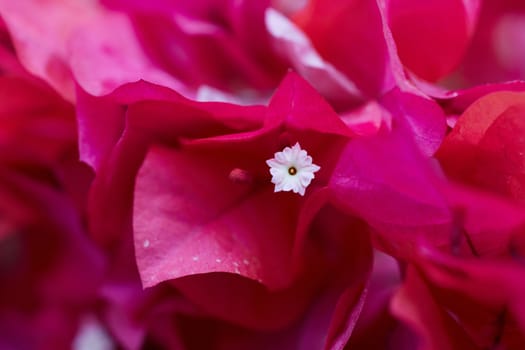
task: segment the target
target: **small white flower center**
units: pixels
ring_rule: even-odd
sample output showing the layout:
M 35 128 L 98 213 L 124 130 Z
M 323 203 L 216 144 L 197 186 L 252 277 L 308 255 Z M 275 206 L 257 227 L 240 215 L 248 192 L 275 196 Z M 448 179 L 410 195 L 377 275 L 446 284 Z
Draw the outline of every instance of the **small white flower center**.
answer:
M 298 142 L 292 147 L 286 147 L 280 152 L 276 152 L 273 158 L 266 161 L 267 165 L 271 168 L 269 170 L 272 177 L 271 181 L 275 186 L 274 192 L 285 191 L 292 191 L 303 196 L 306 188 L 315 177 L 314 173 L 318 171 L 320 167 L 312 163 L 312 157 L 307 154 L 300 146 Z

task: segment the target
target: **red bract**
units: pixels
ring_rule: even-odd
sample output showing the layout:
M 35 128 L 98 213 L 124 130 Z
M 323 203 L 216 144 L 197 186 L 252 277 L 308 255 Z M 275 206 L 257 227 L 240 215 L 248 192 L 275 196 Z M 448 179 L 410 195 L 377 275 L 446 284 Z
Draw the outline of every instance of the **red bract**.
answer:
M 436 252 L 431 248 L 424 248 L 414 266 L 409 267 L 404 285 L 394 298 L 392 307 L 395 314 L 410 325 L 421 335 L 424 349 L 469 349 L 492 348 L 515 349 L 523 347 L 525 343 L 523 335 L 523 304 L 522 297 L 525 287 L 522 282 L 523 267 L 515 263 L 487 261 L 472 259 L 461 259 Z
M 1 326 L 3 330 L 13 328 L 12 334 L 2 334 L 2 340 L 15 347 L 31 349 L 41 344 L 46 344 L 44 348 L 67 347 L 75 333 L 78 314 L 91 303 L 97 284 L 101 277 L 101 256 L 90 245 L 80 225 L 80 220 L 70 200 L 54 188 L 55 184 L 32 180 L 25 175 L 14 173 L 8 174 L 2 169 L 2 192 L 9 191 L 11 195 L 10 201 L 11 207 L 26 208 L 25 218 L 13 217 L 11 212 L 2 210 L 3 221 L 10 222 L 12 232 L 10 236 L 1 240 L 0 280 L 2 285 L 0 296 L 0 315 L 2 325 L 9 324 L 8 328 Z
M 465 1 L 457 0 L 421 3 L 402 0 L 398 1 L 331 1 L 327 3 L 319 1 L 309 1 L 305 9 L 294 15 L 295 20 L 312 41 L 323 57 L 354 81 L 369 96 L 374 96 L 391 88 L 394 83 L 403 84 L 404 75 L 403 66 L 414 72 L 421 78 L 432 81 L 439 79 L 451 71 L 462 59 L 470 38 L 477 16 L 478 1 Z M 442 27 L 445 20 L 449 25 Z
M 59 349 L 92 347 L 96 344 L 120 344 L 129 349 L 139 349 L 147 334 L 153 339 L 164 335 L 156 335 L 160 327 L 150 320 L 155 316 L 170 317 L 181 308 L 168 305 L 156 293 L 143 293 L 133 257 L 131 237 L 120 236 L 121 245 L 107 256 L 89 241 L 84 222 L 88 187 L 92 179 L 91 169 L 78 161 L 77 142 L 73 107 L 39 80 L 9 71 L 13 76 L 0 78 L 0 156 L 0 285 L 0 347 L 12 349 Z M 176 301 L 176 293 L 171 293 L 170 300 Z
M 381 14 L 375 1 L 352 1 L 348 2 L 332 1 L 325 3 L 318 1 L 310 1 L 305 9 L 295 15 L 295 21 L 305 32 L 322 55 L 326 59 L 351 79 L 369 96 L 374 96 L 383 91 L 389 77 L 389 64 L 388 51 L 384 35 Z
M 481 0 L 457 0 L 435 1 L 390 0 L 386 2 L 390 26 L 401 60 L 406 67 L 420 77 L 429 81 L 435 81 L 447 75 L 461 62 L 470 43 L 470 40 L 476 24 Z
M 0 77 L 0 93 L 2 100 L 0 107 L 0 147 L 5 151 L 0 154 L 0 159 L 6 161 L 10 159 L 14 162 L 23 161 L 53 165 L 66 156 L 70 156 L 76 152 L 76 134 L 73 108 L 40 82 L 29 80 L 24 77 L 5 77 Z
M 89 242 L 83 228 L 82 215 L 77 209 L 83 208 L 83 198 L 90 179 L 89 170 L 76 161 L 76 133 L 72 107 L 39 81 L 17 77 L 0 77 L 0 129 L 2 133 L 0 137 L 0 219 L 2 226 L 0 237 L 0 334 L 0 347 L 27 349 L 41 348 L 45 349 L 68 348 L 75 334 L 79 316 L 88 308 L 93 299 L 98 284 L 102 276 L 103 258 Z
M 474 102 L 459 118 L 454 128 L 445 140 L 438 153 L 438 157 L 448 175 L 467 184 L 522 201 L 524 197 L 524 180 L 523 157 L 525 146 L 522 135 L 525 129 L 522 116 L 525 107 L 525 97 L 524 93 L 506 92 L 497 92 L 488 95 Z
M 31 77 L 19 67 L 16 71 L 9 71 L 10 76 L 0 77 L 0 96 L 2 100 L 0 107 L 0 161 L 5 169 L 20 171 L 36 179 L 56 181 L 60 182 L 72 197 L 79 208 L 84 206 L 82 197 L 85 193 L 89 184 L 90 174 L 88 168 L 77 162 L 77 141 L 73 107 L 54 93 L 50 88 L 37 79 Z
M 302 30 L 282 14 L 275 10 L 270 8 L 265 12 L 265 24 L 268 32 L 271 37 L 273 47 L 298 73 L 308 81 L 336 108 L 344 110 L 353 105 L 358 104 L 363 102 L 364 98 L 361 87 L 357 86 L 354 82 L 341 71 L 334 67 L 332 63 L 325 59 L 323 59 L 314 47 L 311 41 Z
M 524 267 L 517 265 L 521 260 L 523 249 L 523 229 L 525 225 L 525 212 L 522 207 L 504 199 L 466 188 L 447 186 L 442 192 L 454 213 L 455 219 L 449 234 L 449 244 L 435 245 L 427 239 L 420 240 L 407 260 L 408 266 L 402 287 L 392 300 L 392 309 L 395 315 L 413 328 L 420 335 L 422 349 L 439 349 L 520 348 L 524 345 L 522 316 L 523 304 L 520 296 L 523 292 L 521 277 Z

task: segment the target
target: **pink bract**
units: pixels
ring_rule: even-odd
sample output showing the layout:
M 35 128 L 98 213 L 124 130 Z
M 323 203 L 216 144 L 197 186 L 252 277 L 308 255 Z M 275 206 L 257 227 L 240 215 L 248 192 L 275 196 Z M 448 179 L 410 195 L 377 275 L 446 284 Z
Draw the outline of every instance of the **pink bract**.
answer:
M 216 135 L 205 138 L 186 137 L 171 145 L 155 146 L 150 149 L 137 175 L 134 204 L 134 235 L 138 266 L 145 286 L 151 286 L 171 278 L 186 296 L 215 316 L 252 328 L 273 330 L 293 323 L 312 301 L 313 292 L 326 283 L 323 273 L 332 263 L 324 257 L 323 245 L 315 246 L 312 241 L 319 233 L 316 227 L 330 227 L 326 234 L 338 240 L 355 226 L 355 240 L 365 239 L 359 225 L 346 220 L 328 201 L 329 190 L 325 187 L 339 149 L 352 132 L 320 97 L 297 76 L 290 74 L 283 82 L 267 108 L 261 108 L 260 120 L 253 131 L 230 133 L 220 132 L 227 127 L 205 115 L 200 118 L 199 130 L 208 130 Z M 300 142 L 322 168 L 304 199 L 292 193 L 274 193 L 265 161 L 286 144 Z M 360 264 L 362 270 L 356 270 L 356 280 L 347 285 L 354 301 L 366 278 L 366 249 L 344 245 L 354 253 L 335 253 L 335 260 L 348 256 L 352 264 Z M 130 118 L 138 119 L 156 109 L 156 116 L 169 117 L 174 109 L 158 103 L 145 103 L 130 110 Z M 232 179 L 232 172 L 239 168 L 244 177 Z M 343 322 L 349 315 L 342 315 L 331 322 Z M 239 110 L 238 120 L 249 110 Z M 212 294 L 204 292 L 211 289 L 215 290 Z M 237 274 L 250 279 L 240 279 Z M 308 100 L 308 104 L 299 103 Z
M 63 0 L 43 1 L 0 2 L 0 12 L 11 34 L 20 60 L 28 71 L 45 80 L 63 96 L 69 100 L 75 100 L 75 83 L 77 82 L 86 90 L 94 95 L 105 95 L 124 83 L 145 79 L 184 91 L 184 86 L 154 65 L 142 50 L 128 18 L 117 13 L 106 10 L 95 2 L 79 2 Z

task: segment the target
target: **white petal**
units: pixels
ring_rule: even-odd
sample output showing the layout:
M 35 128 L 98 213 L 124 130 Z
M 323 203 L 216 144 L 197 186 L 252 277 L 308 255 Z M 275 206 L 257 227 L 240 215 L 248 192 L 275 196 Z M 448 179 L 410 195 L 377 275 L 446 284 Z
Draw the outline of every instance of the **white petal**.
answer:
M 311 156 L 309 156 L 305 150 L 302 150 L 298 142 L 292 147 L 285 147 L 282 152 L 277 152 L 274 154 L 274 158 L 266 161 L 267 164 L 270 168 L 270 173 L 272 176 L 271 182 L 275 184 L 274 192 L 285 191 L 292 191 L 301 195 L 304 195 L 306 188 L 315 177 L 314 173 L 321 169 L 320 167 L 312 163 L 313 161 Z M 288 172 L 291 167 L 293 167 L 297 170 L 296 174 L 292 175 Z

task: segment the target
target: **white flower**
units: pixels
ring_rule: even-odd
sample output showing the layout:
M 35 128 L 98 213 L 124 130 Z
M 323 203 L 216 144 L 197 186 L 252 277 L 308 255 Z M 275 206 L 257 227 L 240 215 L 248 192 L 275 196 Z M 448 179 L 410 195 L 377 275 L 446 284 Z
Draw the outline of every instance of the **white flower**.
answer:
M 88 314 L 83 320 L 80 325 L 72 344 L 72 349 L 77 350 L 88 350 L 92 349 L 103 350 L 108 350 L 117 349 L 111 337 L 108 332 L 94 316 Z
M 301 149 L 298 142 L 292 147 L 286 147 L 280 152 L 276 152 L 273 159 L 265 161 L 270 168 L 270 173 L 272 177 L 271 181 L 275 186 L 274 192 L 285 191 L 291 191 L 304 195 L 306 188 L 314 178 L 314 173 L 318 171 L 320 167 L 312 163 L 312 157 L 308 155 L 306 151 Z

